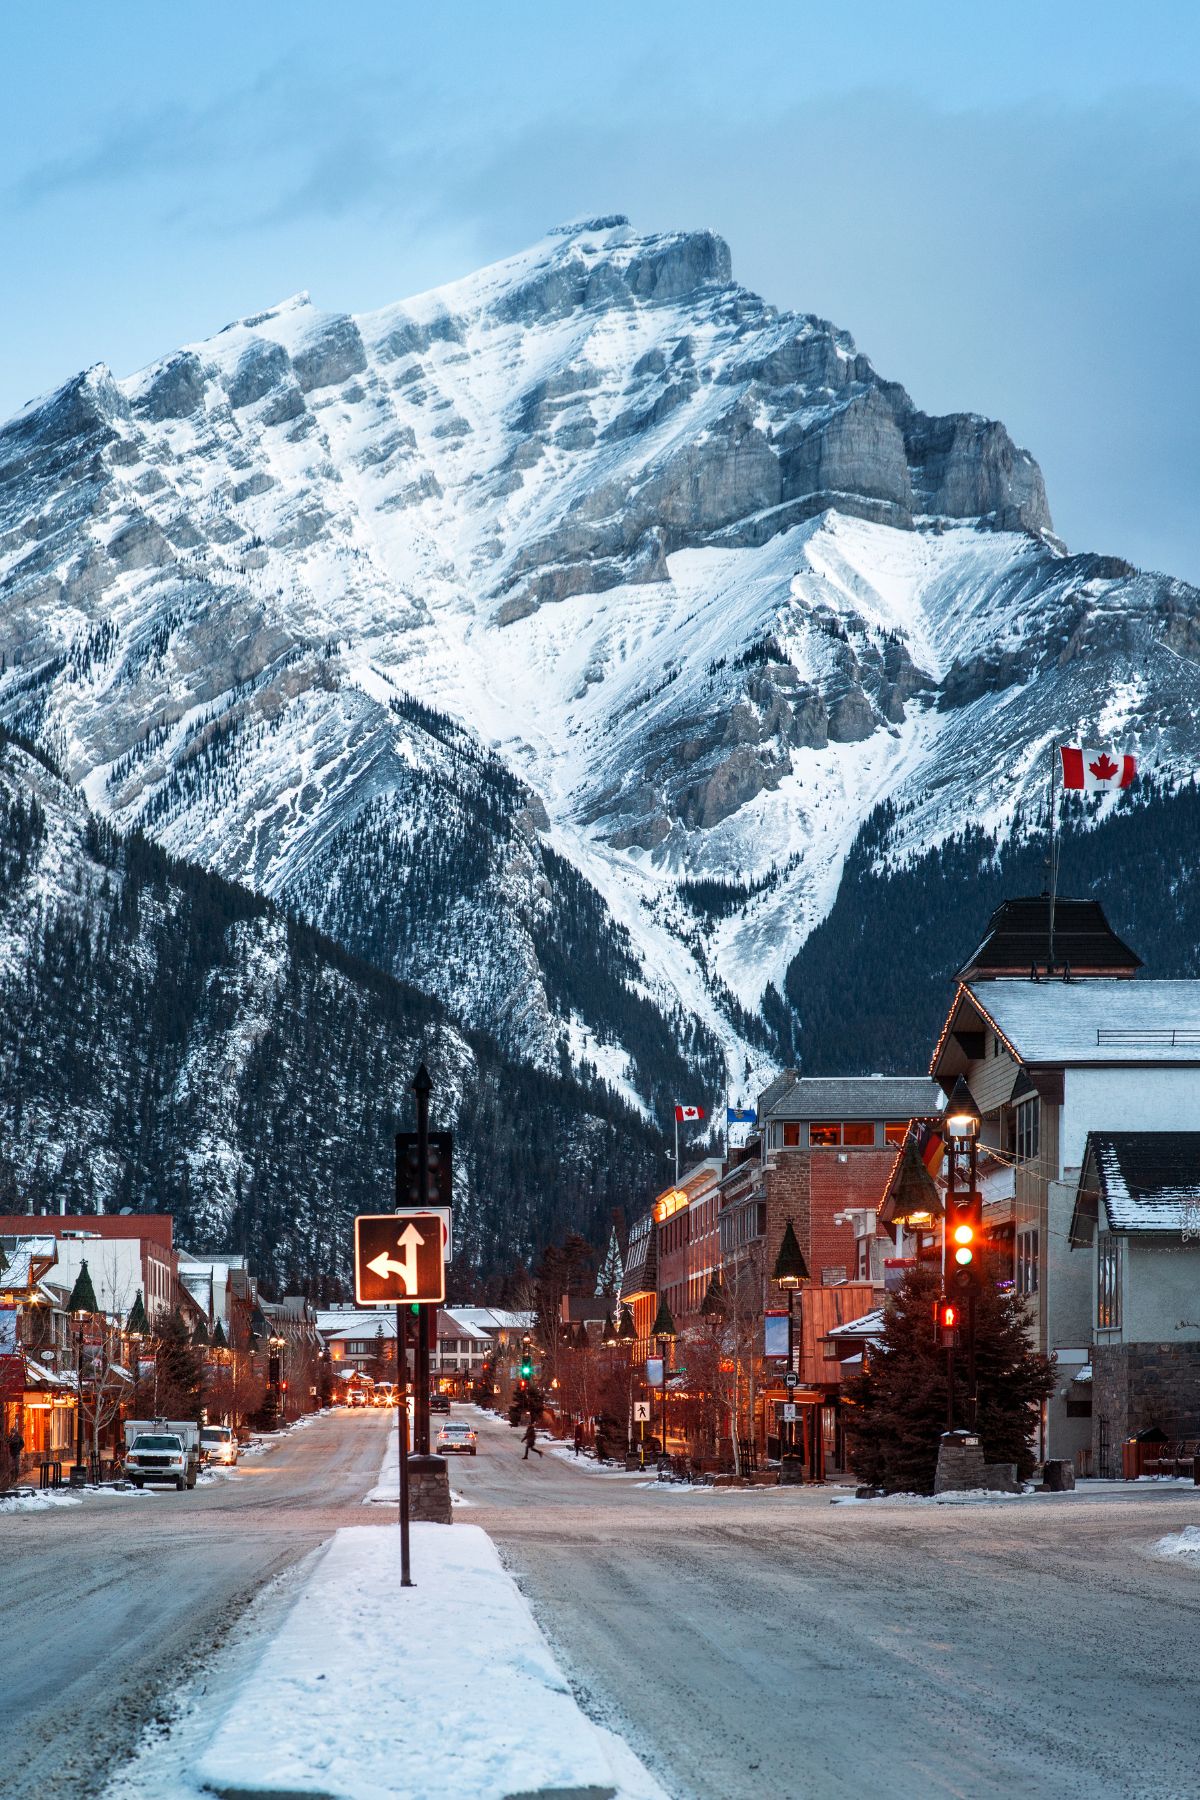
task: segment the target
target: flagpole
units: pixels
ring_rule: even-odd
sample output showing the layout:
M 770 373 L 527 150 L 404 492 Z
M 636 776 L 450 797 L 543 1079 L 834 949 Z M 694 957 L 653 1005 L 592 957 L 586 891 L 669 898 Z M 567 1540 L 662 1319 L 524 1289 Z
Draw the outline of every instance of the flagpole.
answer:
M 674 1158 L 675 1186 L 678 1187 L 679 1181 L 679 1125 L 678 1104 L 675 1109 L 675 1143 Z
M 1055 966 L 1055 949 L 1054 932 L 1058 866 L 1055 795 L 1055 767 L 1058 754 L 1056 742 L 1052 739 L 1050 750 L 1050 890 L 1048 928 L 1049 973 L 1053 974 Z

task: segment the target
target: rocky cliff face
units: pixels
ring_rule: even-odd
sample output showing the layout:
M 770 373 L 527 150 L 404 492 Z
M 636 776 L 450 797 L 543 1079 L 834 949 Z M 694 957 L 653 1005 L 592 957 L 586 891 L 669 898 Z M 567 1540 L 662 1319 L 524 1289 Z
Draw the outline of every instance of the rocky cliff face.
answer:
M 659 1111 L 675 1081 L 744 1088 L 773 1053 L 759 1002 L 832 900 L 847 845 L 878 801 L 897 801 L 895 854 L 977 817 L 1001 827 L 1040 779 L 1052 737 L 1121 733 L 1170 769 L 1195 763 L 1195 591 L 1101 558 L 1068 555 L 1054 537 L 1039 468 L 998 423 L 973 416 L 928 417 L 830 322 L 778 310 L 735 282 L 725 244 L 708 231 L 642 236 L 616 216 L 579 223 L 479 275 L 370 315 L 323 315 L 303 296 L 245 319 L 126 380 L 95 367 L 0 430 L 0 715 L 50 746 L 99 812 L 293 907 L 546 1069 L 584 1062 Z M 716 878 L 742 897 L 712 912 L 688 888 Z

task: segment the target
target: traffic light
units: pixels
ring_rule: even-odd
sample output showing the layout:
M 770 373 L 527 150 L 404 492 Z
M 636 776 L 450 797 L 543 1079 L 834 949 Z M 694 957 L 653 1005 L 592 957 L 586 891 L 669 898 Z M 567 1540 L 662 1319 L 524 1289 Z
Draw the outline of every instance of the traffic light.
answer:
M 952 1284 L 958 1293 L 969 1293 L 976 1285 L 979 1272 L 979 1261 L 982 1251 L 982 1196 L 976 1189 L 954 1194 L 954 1207 L 946 1223 L 950 1234 L 950 1251 L 953 1263 Z
M 523 1337 L 520 1367 L 520 1375 L 523 1385 L 533 1377 L 533 1364 L 531 1344 L 531 1340 L 528 1334 Z
M 955 1349 L 958 1345 L 960 1312 L 957 1303 L 944 1297 L 938 1300 L 935 1306 L 935 1320 L 938 1346 L 945 1349 Z
M 396 1210 L 401 1211 L 417 1211 L 423 1204 L 450 1207 L 453 1202 L 453 1133 L 432 1130 L 428 1135 L 426 1168 L 428 1172 L 427 1192 L 422 1200 L 417 1133 L 396 1133 Z

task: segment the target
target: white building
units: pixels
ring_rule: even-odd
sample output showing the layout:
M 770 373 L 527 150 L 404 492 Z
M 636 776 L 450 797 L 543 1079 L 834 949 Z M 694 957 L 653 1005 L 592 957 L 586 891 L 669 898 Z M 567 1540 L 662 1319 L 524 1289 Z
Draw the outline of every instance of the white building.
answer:
M 1126 976 L 991 978 L 981 975 L 961 982 L 934 1055 L 931 1072 L 947 1094 L 962 1074 L 983 1114 L 982 1146 L 1014 1169 L 1013 1196 L 985 1205 L 985 1225 L 991 1244 L 1008 1258 L 1010 1278 L 1029 1303 L 1032 1329 L 1039 1347 L 1058 1357 L 1060 1378 L 1048 1409 L 1047 1455 L 1072 1457 L 1091 1448 L 1092 1428 L 1088 1402 L 1075 1377 L 1090 1362 L 1094 1320 L 1091 1273 L 1085 1258 L 1071 1252 L 1071 1232 L 1078 1180 L 1091 1133 L 1163 1131 L 1200 1116 L 1200 981 L 1131 980 Z

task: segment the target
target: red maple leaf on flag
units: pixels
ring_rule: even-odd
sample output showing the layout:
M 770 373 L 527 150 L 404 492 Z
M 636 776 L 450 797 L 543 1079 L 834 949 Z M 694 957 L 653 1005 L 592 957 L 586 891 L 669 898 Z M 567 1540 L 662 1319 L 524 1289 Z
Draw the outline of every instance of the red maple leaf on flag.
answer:
M 1102 753 L 1098 760 L 1089 764 L 1089 770 L 1096 779 L 1103 781 L 1111 780 L 1118 772 L 1118 766 L 1106 753 Z

